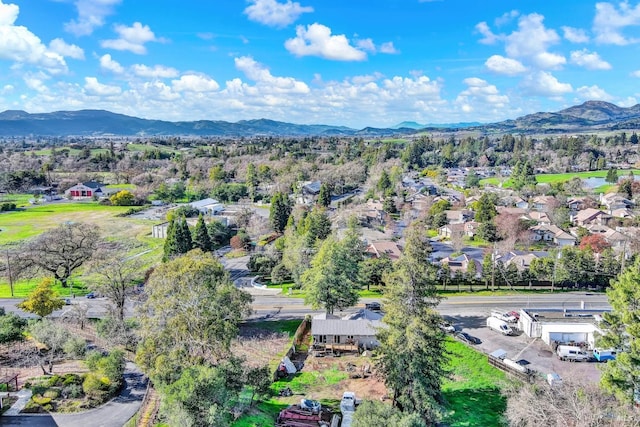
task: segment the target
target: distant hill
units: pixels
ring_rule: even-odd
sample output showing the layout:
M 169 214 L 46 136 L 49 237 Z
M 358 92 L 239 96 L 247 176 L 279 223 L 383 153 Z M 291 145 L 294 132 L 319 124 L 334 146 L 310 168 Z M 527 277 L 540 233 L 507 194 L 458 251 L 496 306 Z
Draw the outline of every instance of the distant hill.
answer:
M 403 122 L 391 128 L 366 128 L 358 130 L 342 126 L 318 125 L 301 125 L 264 119 L 246 120 L 234 122 L 206 120 L 173 122 L 138 118 L 102 110 L 63 111 L 33 114 L 18 110 L 8 110 L 0 113 L 0 136 L 103 136 L 108 135 L 131 136 L 180 135 L 233 137 L 263 136 L 347 136 L 380 137 L 399 135 L 407 135 L 434 130 L 441 132 L 467 130 L 482 133 L 560 133 L 640 129 L 640 104 L 626 109 L 603 101 L 590 101 L 556 112 L 541 112 L 506 121 L 488 124 L 464 123 L 422 125 L 415 122 Z
M 477 127 L 483 124 L 479 122 L 467 122 L 453 123 L 431 124 L 420 124 L 416 122 L 410 121 L 405 121 L 390 128 L 393 129 L 400 129 L 404 128 L 413 129 L 436 128 L 441 129 L 459 129 L 473 127 Z

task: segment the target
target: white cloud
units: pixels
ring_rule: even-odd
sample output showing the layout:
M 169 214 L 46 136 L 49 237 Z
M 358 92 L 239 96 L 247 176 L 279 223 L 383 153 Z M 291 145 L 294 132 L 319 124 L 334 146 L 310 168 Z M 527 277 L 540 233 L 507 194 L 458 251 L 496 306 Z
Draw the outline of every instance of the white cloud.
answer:
M 479 23 L 475 26 L 476 31 L 484 37 L 478 41 L 481 43 L 484 44 L 493 44 L 501 38 L 492 32 L 487 23 L 483 21 Z
M 85 58 L 83 49 L 76 45 L 71 44 L 67 44 L 62 38 L 57 38 L 52 40 L 49 44 L 49 49 L 54 52 L 64 57 L 69 57 L 75 59 L 82 60 Z
M 249 0 L 252 4 L 243 11 L 249 19 L 265 25 L 278 28 L 282 28 L 296 21 L 301 14 L 315 11 L 312 7 L 301 6 L 299 2 L 292 2 L 288 0 L 284 3 L 279 3 L 275 0 Z
M 111 54 L 106 54 L 99 58 L 100 65 L 103 70 L 109 71 L 116 74 L 120 74 L 124 72 L 124 67 L 116 61 L 112 59 Z
M 572 51 L 570 55 L 571 62 L 575 64 L 583 67 L 590 70 L 608 70 L 613 67 L 607 62 L 601 59 L 597 52 L 589 52 L 586 48 L 578 51 Z
M 299 93 L 304 94 L 309 93 L 309 88 L 304 82 L 298 81 L 290 77 L 274 77 L 267 68 L 250 57 L 240 57 L 235 59 L 236 68 L 244 72 L 247 77 L 259 84 L 264 84 L 266 88 L 271 88 L 279 92 Z
M 564 34 L 564 38 L 569 41 L 573 43 L 586 43 L 589 41 L 589 37 L 584 29 L 579 29 L 567 26 L 563 26 L 562 29 Z
M 561 55 L 549 52 L 548 49 L 551 45 L 557 44 L 560 40 L 559 36 L 554 30 L 545 28 L 543 22 L 544 16 L 534 13 L 533 14 L 525 15 L 520 18 L 518 24 L 518 29 L 506 37 L 505 49 L 508 56 L 512 58 L 522 58 L 527 59 L 542 69 L 554 69 L 565 63 L 566 59 Z
M 124 25 L 115 25 L 114 30 L 120 37 L 117 39 L 102 40 L 101 45 L 102 47 L 125 51 L 129 51 L 136 54 L 146 54 L 146 49 L 145 44 L 149 42 L 160 41 L 155 35 L 148 25 L 143 25 L 139 22 L 135 22 L 130 28 Z
M 74 2 L 78 12 L 78 18 L 64 24 L 65 30 L 77 36 L 81 36 L 90 35 L 95 29 L 104 25 L 104 18 L 113 13 L 114 6 L 120 3 L 122 0 L 78 0 Z
M 583 86 L 576 89 L 576 94 L 582 101 L 593 100 L 612 101 L 614 98 L 605 91 L 596 85 L 588 87 L 589 86 Z
M 596 35 L 595 40 L 599 43 L 606 44 L 625 45 L 640 42 L 639 38 L 628 38 L 623 34 L 623 30 L 627 27 L 632 26 L 636 26 L 640 24 L 640 3 L 632 8 L 627 1 L 619 3 L 618 8 L 613 4 L 605 2 L 596 3 L 596 13 L 593 24 L 593 31 Z
M 9 84 L 2 86 L 2 90 L 0 90 L 0 94 L 5 95 L 5 94 L 9 94 L 13 92 L 15 88 L 13 85 Z
M 172 81 L 173 90 L 179 92 L 213 92 L 219 90 L 219 84 L 208 76 L 196 74 L 185 74 L 180 77 L 180 79 Z
M 145 65 L 141 64 L 136 64 L 131 67 L 134 74 L 140 77 L 151 78 L 174 78 L 178 76 L 179 72 L 175 68 L 167 67 L 160 65 L 156 65 L 153 67 L 149 67 Z
M 491 71 L 497 73 L 511 76 L 524 73 L 527 69 L 524 65 L 517 60 L 509 58 L 504 57 L 500 55 L 493 55 L 485 61 L 485 66 Z
M 331 35 L 331 28 L 315 23 L 306 27 L 298 26 L 296 30 L 296 37 L 286 41 L 285 46 L 288 51 L 297 56 L 316 56 L 331 60 L 348 61 L 361 61 L 366 59 L 366 53 L 350 45 L 349 41 L 345 35 Z
M 85 93 L 91 96 L 112 96 L 119 95 L 122 91 L 120 87 L 116 86 L 103 84 L 98 82 L 97 78 L 93 77 L 85 77 L 85 82 L 84 89 Z
M 509 101 L 509 97 L 505 95 L 501 95 L 495 85 L 491 85 L 486 80 L 474 77 L 463 80 L 468 87 L 459 94 L 455 101 L 464 112 L 470 112 L 479 109 L 496 108 L 500 109 L 508 105 Z
M 42 73 L 35 74 L 29 73 L 22 77 L 27 87 L 40 93 L 44 93 L 48 92 L 48 88 L 44 82 L 49 77 Z
M 640 70 L 636 70 L 631 73 L 632 78 L 633 77 L 640 78 Z
M 0 59 L 10 60 L 20 64 L 26 63 L 42 67 L 53 73 L 63 72 L 67 70 L 67 66 L 63 56 L 47 48 L 38 37 L 27 28 L 23 26 L 16 26 L 14 24 L 19 14 L 19 7 L 14 4 L 5 4 L 0 0 Z
M 386 42 L 381 44 L 379 50 L 381 53 L 390 54 L 396 54 L 400 52 L 395 48 L 395 47 L 393 43 L 394 42 Z
M 366 39 L 361 39 L 356 41 L 356 46 L 361 49 L 364 50 L 371 52 L 375 52 L 376 51 L 376 47 L 372 39 L 368 38 Z
M 544 71 L 539 71 L 525 77 L 521 83 L 522 88 L 527 95 L 545 96 L 552 97 L 557 97 L 566 93 L 571 93 L 573 90 L 572 86 L 568 83 L 560 83 L 551 73 Z

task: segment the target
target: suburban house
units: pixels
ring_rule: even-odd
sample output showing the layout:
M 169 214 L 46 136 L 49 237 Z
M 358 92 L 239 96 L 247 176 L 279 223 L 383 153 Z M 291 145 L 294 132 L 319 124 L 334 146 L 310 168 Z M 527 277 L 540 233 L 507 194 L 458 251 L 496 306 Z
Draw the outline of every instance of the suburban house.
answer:
M 470 210 L 445 210 L 444 212 L 446 216 L 449 223 L 452 224 L 458 223 L 462 223 L 473 220 L 475 213 Z
M 611 216 L 617 218 L 635 218 L 636 216 L 634 212 L 628 208 L 622 208 L 620 209 L 615 209 L 610 211 Z
M 107 189 L 105 185 L 94 181 L 88 181 L 90 182 L 79 183 L 72 187 L 68 189 L 64 194 L 72 198 L 82 198 L 103 197 L 107 195 Z
M 612 216 L 598 209 L 588 208 L 589 209 L 582 210 L 571 217 L 572 221 L 575 225 L 580 226 L 585 226 L 594 224 L 603 225 L 607 225 Z
M 313 318 L 311 326 L 311 332 L 313 339 L 313 346 L 316 348 L 322 348 L 334 350 L 356 350 L 359 348 L 368 349 L 372 349 L 380 345 L 376 337 L 377 329 L 384 326 L 380 320 L 375 320 L 359 319 L 355 320 L 337 319 L 319 319 Z
M 531 206 L 533 210 L 542 211 L 546 211 L 554 207 L 556 200 L 553 196 L 536 196 L 532 201 L 532 206 Z
M 406 200 L 411 203 L 412 209 L 419 211 L 426 211 L 431 205 L 433 201 L 433 197 L 426 195 L 422 193 L 416 193 Z
M 593 224 L 585 227 L 590 233 L 596 235 L 600 235 L 610 244 L 612 248 L 617 249 L 622 249 L 627 241 L 629 240 L 629 237 L 620 232 L 609 227 L 605 225 Z
M 217 200 L 210 198 L 205 199 L 189 203 L 189 206 L 193 208 L 198 210 L 201 214 L 206 215 L 216 215 L 220 213 L 224 210 L 224 205 Z
M 502 262 L 507 267 L 512 264 L 516 266 L 519 271 L 529 270 L 532 260 L 542 258 L 548 256 L 548 252 L 533 252 L 515 251 L 511 251 L 507 253 L 498 257 L 498 260 Z
M 523 215 L 522 219 L 534 221 L 540 224 L 550 225 L 551 221 L 547 213 L 546 212 L 532 211 L 527 214 Z
M 567 202 L 567 206 L 569 210 L 574 212 L 582 210 L 587 208 L 598 204 L 590 198 L 586 197 L 579 197 L 577 198 L 570 198 Z
M 440 237 L 449 238 L 453 236 L 460 236 L 464 235 L 464 228 L 465 228 L 463 223 L 456 223 L 452 224 L 446 224 L 438 229 Z
M 525 216 L 527 214 L 527 210 L 523 208 L 518 207 L 514 207 L 496 206 L 496 211 L 497 209 L 498 214 L 511 215 Z
M 481 262 L 472 258 L 465 254 L 455 257 L 446 257 L 439 261 L 443 265 L 448 265 L 450 270 L 451 277 L 455 277 L 457 275 L 466 274 L 468 271 L 470 263 L 474 263 L 476 270 L 476 278 L 480 278 L 482 271 L 482 266 Z
M 607 208 L 610 214 L 613 210 L 629 208 L 633 207 L 633 202 L 617 194 L 613 193 L 607 194 L 601 194 L 600 199 L 600 203 Z
M 396 260 L 400 258 L 402 254 L 401 250 L 397 243 L 392 241 L 377 241 L 369 244 L 366 249 L 366 253 L 376 258 L 380 258 L 381 256 L 386 255 L 392 260 Z
M 573 246 L 576 242 L 576 238 L 558 227 L 554 225 L 546 224 L 539 224 L 528 229 L 532 232 L 532 240 L 537 241 L 552 242 L 561 247 L 564 246 Z

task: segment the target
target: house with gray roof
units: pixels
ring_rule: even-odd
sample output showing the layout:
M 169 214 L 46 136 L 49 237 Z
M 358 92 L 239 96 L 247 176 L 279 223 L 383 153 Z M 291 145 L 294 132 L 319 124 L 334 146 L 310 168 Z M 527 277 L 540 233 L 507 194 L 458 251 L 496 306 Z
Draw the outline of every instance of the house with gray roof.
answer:
M 311 327 L 314 348 L 348 349 L 372 349 L 380 345 L 376 337 L 377 329 L 384 326 L 381 320 L 377 320 L 357 319 L 353 320 L 341 319 L 331 319 L 313 319 Z M 353 346 L 350 348 L 345 346 Z

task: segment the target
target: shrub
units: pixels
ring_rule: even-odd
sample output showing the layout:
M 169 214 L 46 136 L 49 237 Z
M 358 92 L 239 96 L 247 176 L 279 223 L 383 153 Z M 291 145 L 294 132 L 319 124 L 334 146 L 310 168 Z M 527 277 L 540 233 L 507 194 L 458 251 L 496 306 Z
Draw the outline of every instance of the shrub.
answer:
M 43 397 L 48 398 L 52 400 L 58 398 L 59 394 L 58 390 L 54 389 L 49 389 L 44 393 Z
M 48 389 L 48 387 L 44 385 L 36 384 L 37 385 L 33 385 L 31 389 L 33 394 L 36 395 L 43 395 Z
M 35 395 L 30 399 L 33 401 L 33 402 L 39 405 L 45 405 L 51 403 L 52 399 L 53 398 Z
M 60 378 L 58 375 L 54 375 L 50 377 L 49 377 L 47 381 L 48 388 L 49 387 L 53 387 L 59 384 Z
M 79 398 L 83 396 L 84 395 L 83 391 L 83 387 L 79 384 L 71 384 L 66 386 L 62 389 L 61 394 L 64 398 Z
M 84 356 L 86 351 L 86 340 L 82 338 L 78 337 L 72 337 L 67 340 L 63 347 L 63 350 L 68 356 L 73 357 L 80 358 Z
M 69 373 L 71 374 L 65 374 L 63 378 L 64 378 L 63 383 L 64 386 L 73 385 L 81 385 L 83 381 L 81 377 L 76 374 L 75 374 Z

